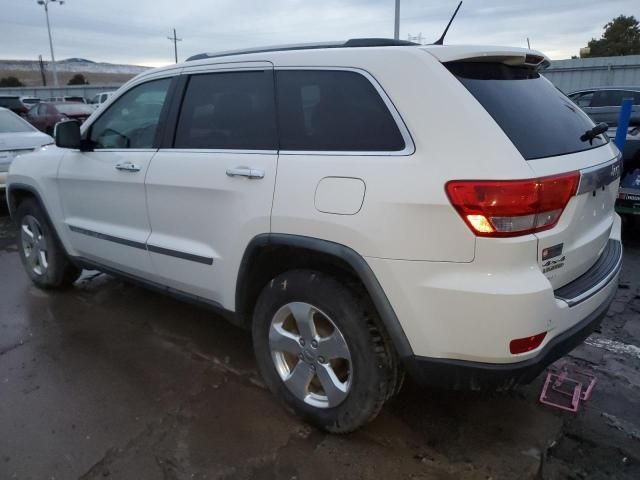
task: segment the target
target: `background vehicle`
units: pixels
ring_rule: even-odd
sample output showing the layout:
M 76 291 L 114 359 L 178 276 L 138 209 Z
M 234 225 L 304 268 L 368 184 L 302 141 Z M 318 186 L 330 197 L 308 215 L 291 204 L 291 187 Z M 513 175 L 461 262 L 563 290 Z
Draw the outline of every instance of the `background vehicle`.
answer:
M 530 381 L 551 363 L 581 342 L 602 320 L 615 294 L 621 264 L 620 219 L 613 210 L 621 172 L 619 153 L 588 117 L 538 72 L 548 59 L 538 51 L 514 48 L 420 45 L 394 40 L 358 39 L 340 43 L 199 55 L 183 64 L 145 72 L 127 84 L 83 125 L 70 121 L 57 124 L 56 146 L 12 164 L 8 188 L 10 211 L 23 232 L 19 253 L 30 279 L 44 289 L 71 285 L 83 267 L 111 272 L 220 310 L 231 321 L 251 330 L 259 369 L 270 390 L 297 414 L 330 432 L 348 432 L 370 421 L 401 387 L 404 369 L 421 382 L 458 388 L 504 388 Z M 462 111 L 469 128 L 462 143 L 457 126 Z M 46 262 L 41 262 L 42 242 L 32 242 L 32 228 L 45 240 Z
M 80 96 L 65 96 L 61 97 L 51 97 L 44 100 L 45 102 L 58 103 L 66 102 L 81 103 L 88 103 L 84 97 Z
M 53 139 L 48 135 L 41 133 L 21 117 L 6 108 L 0 107 L 0 190 L 4 193 L 7 172 L 12 161 L 18 155 L 31 152 L 39 147 L 53 143 Z
M 25 116 L 30 108 L 22 102 L 19 96 L 9 95 L 0 95 L 0 107 L 4 107 L 21 116 Z
M 40 102 L 41 100 L 40 98 L 27 96 L 22 96 L 24 97 L 20 97 L 21 102 L 26 106 L 29 108 L 34 105 Z
M 113 95 L 114 92 L 102 92 L 97 94 L 91 99 L 89 103 L 94 104 L 100 105 L 104 103 L 109 98 Z
M 590 116 L 595 123 L 605 122 L 611 127 L 617 126 L 622 101 L 626 98 L 632 98 L 634 101 L 630 124 L 631 126 L 640 125 L 640 87 L 593 87 L 595 88 L 581 90 L 569 93 L 568 96 Z
M 56 103 L 50 102 L 41 102 L 30 109 L 26 117 L 28 121 L 38 129 L 49 134 L 53 134 L 54 128 L 57 123 L 63 120 L 73 119 L 82 122 L 92 114 L 94 110 L 90 106 L 81 103 L 63 102 Z

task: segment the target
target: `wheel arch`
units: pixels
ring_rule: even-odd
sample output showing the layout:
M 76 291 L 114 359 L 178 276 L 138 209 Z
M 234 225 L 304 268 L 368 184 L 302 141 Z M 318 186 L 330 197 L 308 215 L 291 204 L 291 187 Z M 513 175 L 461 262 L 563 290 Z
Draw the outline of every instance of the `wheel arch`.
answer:
M 235 295 L 235 311 L 239 321 L 249 328 L 255 303 L 262 289 L 270 279 L 285 271 L 295 268 L 315 268 L 325 272 L 346 274 L 361 285 L 371 300 L 400 358 L 411 357 L 413 353 L 410 344 L 390 303 L 375 275 L 363 257 L 347 246 L 326 240 L 306 236 L 287 234 L 262 234 L 253 238 L 246 247 L 238 272 Z
M 14 223 L 16 212 L 20 204 L 27 199 L 31 198 L 35 200 L 41 208 L 46 219 L 49 224 L 56 239 L 66 253 L 65 245 L 61 240 L 60 236 L 57 231 L 44 201 L 40 193 L 34 186 L 23 183 L 12 183 L 7 186 L 7 200 L 9 213 Z

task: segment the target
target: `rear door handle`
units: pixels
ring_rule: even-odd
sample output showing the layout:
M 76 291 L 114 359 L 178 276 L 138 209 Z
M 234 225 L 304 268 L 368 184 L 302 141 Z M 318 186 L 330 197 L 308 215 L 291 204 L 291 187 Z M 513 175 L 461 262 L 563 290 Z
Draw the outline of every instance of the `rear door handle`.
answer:
M 226 169 L 226 175 L 230 177 L 245 177 L 251 179 L 261 179 L 265 177 L 265 172 L 261 170 L 244 167 L 238 167 L 234 168 Z
M 136 172 L 140 171 L 140 167 L 137 165 L 133 163 L 129 162 L 122 162 L 124 163 L 119 163 L 114 166 L 118 170 L 123 171 Z

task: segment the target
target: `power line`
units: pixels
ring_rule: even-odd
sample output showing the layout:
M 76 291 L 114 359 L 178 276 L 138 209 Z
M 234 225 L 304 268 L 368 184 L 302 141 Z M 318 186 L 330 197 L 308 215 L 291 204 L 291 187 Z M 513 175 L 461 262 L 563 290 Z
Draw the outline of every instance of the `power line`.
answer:
M 173 28 L 173 36 L 169 37 L 166 38 L 174 42 L 174 49 L 175 61 L 176 65 L 178 63 L 177 44 L 178 41 L 182 41 L 182 38 L 177 38 L 176 34 L 176 30 L 177 29 Z

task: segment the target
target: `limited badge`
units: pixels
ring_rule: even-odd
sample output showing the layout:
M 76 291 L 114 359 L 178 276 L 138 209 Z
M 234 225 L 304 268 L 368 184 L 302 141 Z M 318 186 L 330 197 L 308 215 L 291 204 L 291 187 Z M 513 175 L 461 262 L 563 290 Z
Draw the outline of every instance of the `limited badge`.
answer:
M 563 243 L 549 247 L 545 248 L 542 251 L 542 261 L 544 261 L 558 256 L 562 254 L 563 248 Z

